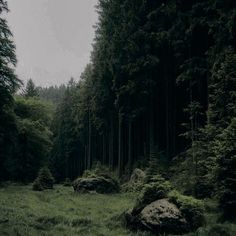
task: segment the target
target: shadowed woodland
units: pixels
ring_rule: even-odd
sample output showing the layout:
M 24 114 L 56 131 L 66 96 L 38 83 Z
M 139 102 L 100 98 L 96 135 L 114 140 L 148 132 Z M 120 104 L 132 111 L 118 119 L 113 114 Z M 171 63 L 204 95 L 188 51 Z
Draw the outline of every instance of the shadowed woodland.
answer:
M 93 202 L 110 201 L 114 201 L 106 215 L 111 223 L 113 235 L 230 235 L 235 235 L 236 190 L 235 192 L 236 168 L 236 2 L 232 0 L 136 0 L 99 0 L 96 9 L 99 15 L 99 19 L 95 27 L 96 34 L 90 61 L 78 81 L 72 78 L 68 84 L 51 87 L 38 87 L 31 78 L 25 87 L 15 73 L 16 60 L 14 40 L 4 16 L 8 9 L 7 4 L 4 0 L 0 0 L 0 188 L 1 203 L 11 204 L 7 196 L 16 191 L 21 191 L 32 200 L 26 204 L 28 209 L 23 217 L 27 222 L 27 214 L 45 201 L 55 214 L 63 214 L 67 219 L 50 218 L 49 222 L 34 216 L 39 228 L 33 222 L 29 231 L 19 226 L 14 231 L 6 230 L 6 225 L 17 219 L 16 214 L 23 211 L 14 206 L 10 217 L 6 208 L 1 206 L 0 231 L 4 235 L 67 235 L 102 235 L 111 235 L 106 225 L 99 226 L 99 212 Z M 87 206 L 86 197 L 92 207 L 91 212 L 84 212 L 85 221 L 78 222 L 71 220 L 77 215 L 70 212 L 70 219 L 52 205 L 52 198 L 58 199 L 59 204 L 65 204 L 68 199 L 74 202 L 69 208 Z M 150 223 L 148 216 L 150 207 L 158 208 L 160 203 L 176 209 L 176 218 L 164 222 Z M 71 192 L 72 186 L 78 196 Z M 31 187 L 33 181 L 33 190 L 41 192 L 32 192 Z M 20 199 L 20 204 L 24 204 L 24 200 Z M 64 230 L 58 231 L 59 225 Z M 87 231 L 91 225 L 92 231 Z

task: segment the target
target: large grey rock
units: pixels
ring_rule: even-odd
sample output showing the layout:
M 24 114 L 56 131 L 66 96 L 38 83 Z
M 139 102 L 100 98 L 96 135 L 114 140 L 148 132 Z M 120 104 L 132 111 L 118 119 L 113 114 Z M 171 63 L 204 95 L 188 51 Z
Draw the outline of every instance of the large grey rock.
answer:
M 119 186 L 117 182 L 111 178 L 97 177 L 90 177 L 86 178 L 79 178 L 73 182 L 73 187 L 76 192 L 83 193 L 97 192 L 98 193 L 114 193 L 119 191 Z
M 140 223 L 147 229 L 158 234 L 163 233 L 177 234 L 181 234 L 187 232 L 188 230 L 188 226 L 187 222 L 181 213 L 177 206 L 171 203 L 166 199 L 162 199 L 151 203 L 144 208 L 139 215 Z

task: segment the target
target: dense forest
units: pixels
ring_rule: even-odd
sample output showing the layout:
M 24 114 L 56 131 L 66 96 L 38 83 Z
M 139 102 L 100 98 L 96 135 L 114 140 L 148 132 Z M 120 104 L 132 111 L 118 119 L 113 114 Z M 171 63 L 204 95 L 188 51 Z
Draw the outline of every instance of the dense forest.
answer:
M 99 15 L 99 20 L 95 27 L 96 33 L 90 62 L 86 67 L 79 80 L 71 79 L 67 85 L 44 88 L 36 86 L 32 80 L 28 81 L 27 86 L 22 89 L 22 83 L 13 70 L 17 63 L 12 35 L 3 14 L 8 9 L 5 1 L 1 0 L 0 5 L 0 160 L 0 181 L 14 181 L 28 183 L 33 181 L 41 167 L 48 166 L 57 183 L 73 180 L 99 165 L 104 166 L 114 173 L 122 184 L 127 182 L 135 169 L 148 170 L 153 176 L 158 175 L 183 194 L 200 199 L 217 199 L 224 220 L 235 220 L 236 204 L 235 180 L 236 176 L 236 2 L 232 0 L 110 0 L 99 0 L 96 9 Z

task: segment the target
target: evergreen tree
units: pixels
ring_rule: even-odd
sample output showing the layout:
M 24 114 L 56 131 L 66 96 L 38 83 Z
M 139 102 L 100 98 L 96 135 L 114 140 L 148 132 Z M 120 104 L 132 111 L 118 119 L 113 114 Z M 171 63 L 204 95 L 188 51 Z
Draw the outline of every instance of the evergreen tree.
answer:
M 2 0 L 0 3 L 0 180 L 6 177 L 7 173 L 6 168 L 10 165 L 11 161 L 11 157 L 14 156 L 15 149 L 15 145 L 17 130 L 15 122 L 15 117 L 12 108 L 14 102 L 13 99 L 13 95 L 20 84 L 21 83 L 15 74 L 14 68 L 15 68 L 17 61 L 15 53 L 15 46 L 12 39 L 12 34 L 9 28 L 6 20 L 4 14 L 9 11 L 8 9 L 7 2 Z
M 32 79 L 30 79 L 27 81 L 26 88 L 24 90 L 22 95 L 27 98 L 32 97 L 37 97 L 39 96 L 38 87 L 37 89 Z

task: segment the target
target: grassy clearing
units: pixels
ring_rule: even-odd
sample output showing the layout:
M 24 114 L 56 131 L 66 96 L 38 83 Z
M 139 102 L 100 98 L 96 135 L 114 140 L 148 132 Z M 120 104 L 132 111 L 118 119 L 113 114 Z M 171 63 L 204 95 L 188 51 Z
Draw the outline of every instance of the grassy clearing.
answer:
M 43 236 L 49 235 L 58 236 L 62 235 L 71 236 L 75 235 L 86 236 L 102 236 L 141 235 L 148 235 L 143 233 L 131 233 L 123 227 L 119 217 L 124 211 L 132 206 L 134 201 L 134 196 L 125 194 L 102 195 L 98 194 L 75 194 L 71 187 L 66 187 L 57 185 L 54 190 L 49 190 L 42 192 L 35 192 L 31 190 L 32 186 L 15 186 L 11 185 L 0 189 L 0 235 L 14 235 L 31 236 L 38 235 Z
M 42 192 L 35 192 L 31 190 L 32 186 L 28 186 L 8 185 L 10 186 L 0 188 L 0 235 L 17 236 L 62 236 L 60 235 L 71 236 L 75 235 L 84 236 L 149 236 L 149 234 L 140 232 L 136 233 L 131 232 L 122 225 L 121 214 L 127 209 L 133 206 L 134 200 L 136 196 L 131 194 L 114 194 L 110 195 L 90 194 L 76 194 L 71 187 L 66 187 L 59 185 L 55 186 L 55 190 L 49 190 Z M 235 224 L 226 223 L 222 224 L 218 223 L 219 214 L 216 203 L 212 201 L 210 201 L 205 204 L 207 208 L 206 218 L 207 222 L 206 226 L 198 229 L 195 233 L 188 234 L 188 236 L 232 236 L 236 235 L 236 228 Z

